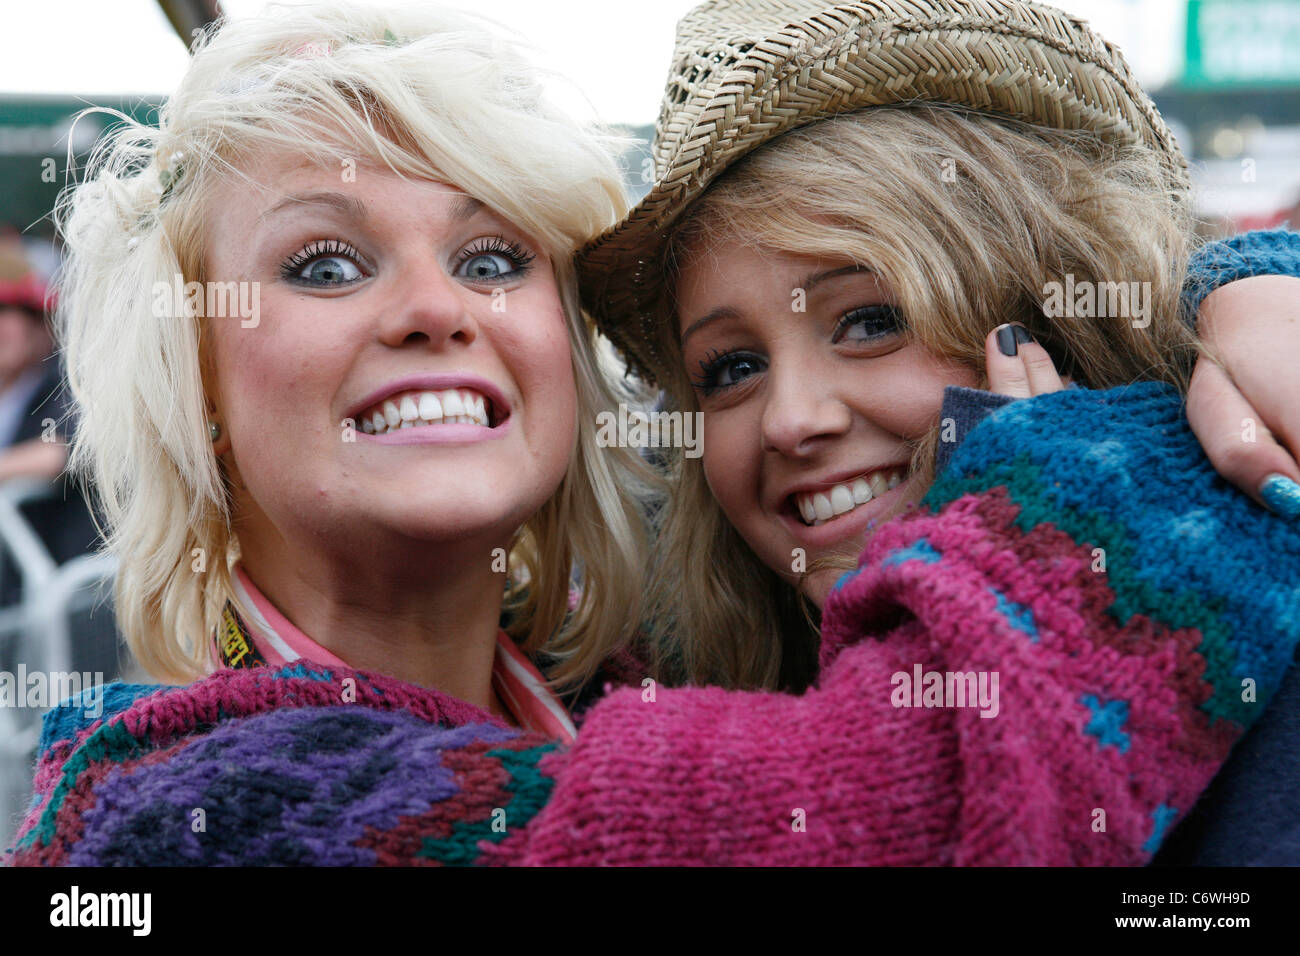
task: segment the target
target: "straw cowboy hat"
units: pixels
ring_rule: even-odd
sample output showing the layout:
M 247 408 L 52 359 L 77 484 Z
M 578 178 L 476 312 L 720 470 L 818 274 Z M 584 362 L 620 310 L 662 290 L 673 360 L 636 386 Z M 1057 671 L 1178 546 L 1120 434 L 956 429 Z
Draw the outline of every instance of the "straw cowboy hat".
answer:
M 1117 51 L 1079 19 L 1051 7 L 1012 0 L 884 0 L 830 4 L 825 0 L 709 0 L 688 13 L 679 24 L 676 47 L 654 139 L 655 181 L 649 193 L 626 218 L 580 251 L 577 262 L 585 306 L 634 369 L 651 382 L 662 380 L 663 360 L 653 345 L 655 323 L 664 321 L 661 251 L 672 224 L 733 162 L 783 133 L 826 117 L 867 107 L 927 101 L 956 105 L 1054 128 L 1091 131 L 1110 143 L 1145 144 L 1163 154 L 1178 186 L 1188 189 L 1186 164 L 1175 139 Z

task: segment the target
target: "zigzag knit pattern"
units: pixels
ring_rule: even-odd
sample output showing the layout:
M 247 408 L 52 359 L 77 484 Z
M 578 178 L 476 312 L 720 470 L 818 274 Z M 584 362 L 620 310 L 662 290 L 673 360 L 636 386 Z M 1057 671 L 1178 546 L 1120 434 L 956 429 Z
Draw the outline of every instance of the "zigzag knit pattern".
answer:
M 1149 383 L 1102 392 L 1074 389 L 1007 405 L 973 429 L 920 509 L 880 528 L 824 606 L 820 681 L 802 696 L 702 688 L 611 690 L 589 709 L 570 750 L 506 727 L 467 703 L 389 679 L 307 664 L 222 672 L 183 689 L 116 688 L 103 718 L 87 721 L 70 701 L 48 718 L 34 803 L 9 862 L 20 864 L 1143 864 L 1194 802 L 1280 681 L 1300 633 L 1300 526 L 1277 519 L 1217 478 L 1183 419 L 1181 398 L 1168 386 Z M 997 680 L 997 701 L 953 697 L 949 674 Z
M 820 683 L 800 698 L 699 689 L 660 693 L 652 704 L 634 691 L 615 691 L 591 712 L 571 752 L 542 761 L 557 783 L 551 799 L 524 834 L 513 834 L 497 848 L 506 859 L 523 863 L 1143 864 L 1206 786 L 1278 685 L 1300 636 L 1300 528 L 1266 512 L 1218 478 L 1186 424 L 1179 395 L 1169 386 L 1147 383 L 1103 392 L 1074 389 L 1008 405 L 973 429 L 919 510 L 880 528 L 824 606 Z M 999 677 L 996 715 L 948 691 L 950 675 Z M 918 671 L 927 687 L 899 692 Z
M 298 662 L 283 667 L 222 671 L 185 689 L 115 685 L 102 718 L 86 721 L 74 700 L 64 704 L 46 724 L 34 803 L 9 862 L 18 865 L 428 865 L 476 863 L 486 847 L 529 820 L 546 800 L 552 783 L 535 769 L 540 757 L 557 746 L 543 738 L 511 729 L 463 701 L 392 679 Z

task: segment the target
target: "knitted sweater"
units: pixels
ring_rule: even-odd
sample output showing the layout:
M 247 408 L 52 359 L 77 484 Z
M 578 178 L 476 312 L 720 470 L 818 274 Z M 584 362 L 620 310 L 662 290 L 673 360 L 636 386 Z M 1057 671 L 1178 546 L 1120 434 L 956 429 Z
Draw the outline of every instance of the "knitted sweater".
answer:
M 1221 286 L 1240 279 L 1266 275 L 1300 276 L 1300 233 L 1289 229 L 1251 231 L 1208 243 L 1199 248 L 1189 264 L 1187 281 L 1182 294 L 1184 317 L 1195 330 L 1197 310 L 1204 298 Z
M 95 720 L 68 703 L 47 718 L 32 810 L 22 827 L 11 862 L 20 864 L 189 863 L 585 863 L 1140 864 L 1200 794 L 1281 681 L 1300 629 L 1300 528 L 1271 516 L 1218 478 L 1185 423 L 1180 397 L 1166 385 L 1145 383 L 1107 391 L 1072 389 L 1011 404 L 976 425 L 919 509 L 880 528 L 825 603 L 820 680 L 803 695 L 646 686 L 612 690 L 587 711 L 572 749 L 511 728 L 469 705 L 392 679 L 311 664 L 221 672 L 186 688 L 115 687 Z

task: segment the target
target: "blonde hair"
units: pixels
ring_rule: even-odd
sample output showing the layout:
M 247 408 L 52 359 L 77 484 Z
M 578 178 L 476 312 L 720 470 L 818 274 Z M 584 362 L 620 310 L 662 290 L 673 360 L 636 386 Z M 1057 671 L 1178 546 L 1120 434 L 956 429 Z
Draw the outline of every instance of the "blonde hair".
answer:
M 549 105 L 524 55 L 477 17 L 431 6 L 384 10 L 336 3 L 274 8 L 254 19 L 227 21 L 203 36 L 180 87 L 163 108 L 156 130 L 117 116 L 124 125 L 96 152 L 85 182 L 61 197 L 58 216 L 69 254 L 61 283 L 58 322 L 78 418 L 72 465 L 92 478 L 102 504 L 108 548 L 121 559 L 115 594 L 119 626 L 140 663 L 159 679 L 184 682 L 214 669 L 211 634 L 232 591 L 230 563 L 237 554 L 228 489 L 208 436 L 203 378 L 204 334 L 200 319 L 153 315 L 149 290 L 176 277 L 202 282 L 205 226 L 214 185 L 244 176 L 239 164 L 268 151 L 290 150 L 336 170 L 365 159 L 404 175 L 453 183 L 529 233 L 552 259 L 573 347 L 580 424 L 568 471 L 556 494 L 517 534 L 510 553 L 509 631 L 526 651 L 544 651 L 558 662 L 550 676 L 557 685 L 578 686 L 636 625 L 645 552 L 643 520 L 634 496 L 650 478 L 633 450 L 595 447 L 594 416 L 619 400 L 601 373 L 596 344 L 578 303 L 572 251 L 626 212 L 620 173 L 605 143 Z M 576 609 L 568 610 L 570 579 L 577 567 L 585 587 Z M 205 574 L 191 568 L 196 555 L 207 558 Z
M 875 108 L 825 120 L 786 134 L 735 164 L 681 219 L 667 240 L 664 260 L 671 291 L 683 264 L 720 243 L 748 242 L 779 252 L 851 259 L 879 274 L 893 290 L 911 336 L 941 357 L 960 361 L 985 381 L 985 339 L 993 327 L 1019 321 L 1049 351 L 1061 372 L 1084 386 L 1103 388 L 1146 378 L 1171 382 L 1185 391 L 1198 343 L 1180 317 L 1180 296 L 1193 237 L 1188 209 L 1173 171 L 1151 150 L 1107 148 L 1089 134 L 1045 129 L 940 105 Z M 660 517 L 649 601 L 657 665 L 675 679 L 736 687 L 801 688 L 815 673 L 816 617 L 800 615 L 795 589 L 762 564 L 727 521 L 705 482 L 702 460 L 673 457 L 669 506 Z M 1063 282 L 1068 274 L 1077 282 L 1149 281 L 1151 325 L 1137 329 L 1126 316 L 1051 319 L 1043 313 L 1047 282 Z M 664 383 L 669 407 L 693 411 L 699 406 L 683 365 L 673 302 L 666 301 L 655 332 L 675 375 Z M 939 422 L 915 447 L 910 471 L 932 482 Z

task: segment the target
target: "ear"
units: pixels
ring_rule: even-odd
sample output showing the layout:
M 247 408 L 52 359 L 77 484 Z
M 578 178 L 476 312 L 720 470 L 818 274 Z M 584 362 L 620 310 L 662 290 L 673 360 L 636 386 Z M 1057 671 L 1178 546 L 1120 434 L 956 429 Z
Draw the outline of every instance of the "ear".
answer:
M 205 428 L 212 443 L 214 452 L 219 458 L 231 450 L 228 424 L 220 412 L 218 399 L 213 396 L 218 394 L 215 386 L 216 378 L 210 351 L 206 342 L 200 339 L 200 371 L 204 397 L 205 411 Z M 215 425 L 216 438 L 212 438 Z

